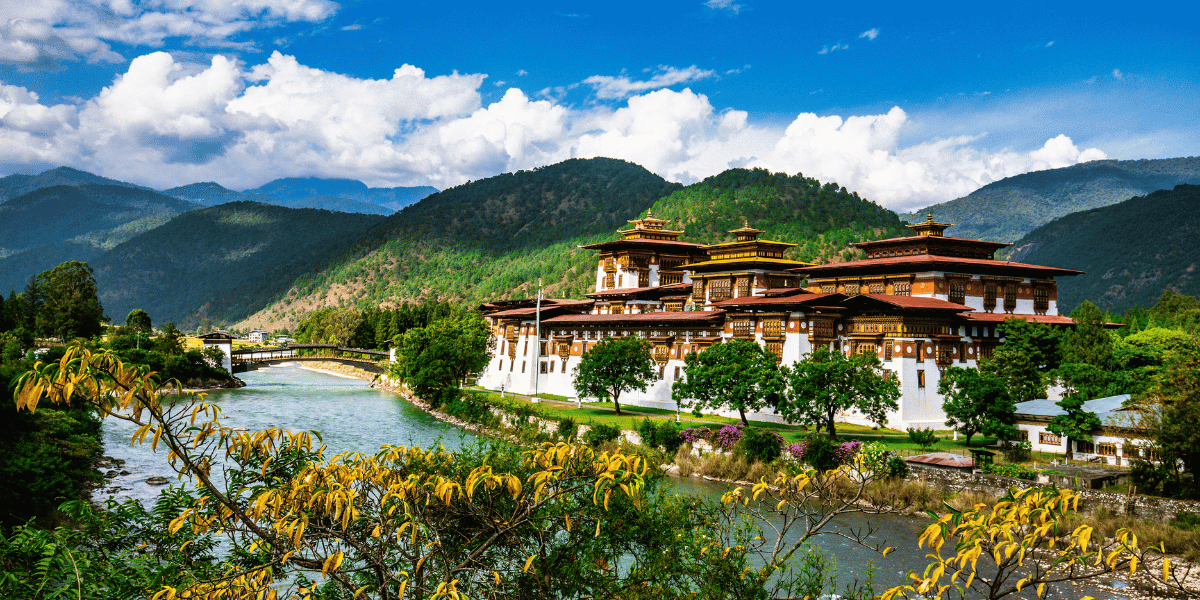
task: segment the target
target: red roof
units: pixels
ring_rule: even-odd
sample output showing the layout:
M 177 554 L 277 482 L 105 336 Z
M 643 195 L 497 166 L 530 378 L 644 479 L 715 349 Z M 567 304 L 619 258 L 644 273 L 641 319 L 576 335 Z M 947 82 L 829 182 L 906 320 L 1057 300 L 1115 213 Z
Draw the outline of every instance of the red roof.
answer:
M 698 248 L 705 245 L 699 243 L 679 241 L 650 239 L 645 238 L 627 239 L 624 238 L 615 240 L 582 246 L 579 247 L 586 249 L 602 249 L 617 246 L 624 246 L 646 244 L 663 245 L 686 246 L 692 248 Z
M 541 312 L 545 314 L 549 312 L 559 312 L 563 309 L 583 309 L 591 306 L 595 302 L 591 300 L 555 300 L 543 299 L 541 308 Z M 494 318 L 508 318 L 528 316 L 532 317 L 536 315 L 537 309 L 536 305 L 534 306 L 517 308 L 488 313 L 486 316 Z
M 902 256 L 858 260 L 840 263 L 818 265 L 788 269 L 792 272 L 813 275 L 831 274 L 841 271 L 850 271 L 862 268 L 888 266 L 911 266 L 932 269 L 949 266 L 981 267 L 990 271 L 1032 271 L 1040 274 L 1061 275 L 1081 275 L 1084 271 L 989 259 L 963 258 L 926 254 L 924 255 Z
M 823 300 L 829 300 L 832 296 L 835 302 L 845 297 L 841 294 L 835 293 L 814 293 L 804 292 L 786 296 L 755 296 L 734 298 L 721 301 L 711 304 L 715 307 L 756 306 L 771 306 L 809 304 L 814 301 Z
M 944 236 L 914 235 L 904 237 L 875 240 L 853 243 L 849 245 L 861 248 L 876 245 L 929 240 L 943 240 L 951 242 L 964 242 L 982 245 L 994 246 L 996 248 L 1002 248 L 1012 245 L 1009 243 L 997 242 L 982 240 Z M 941 243 L 936 241 L 933 243 Z
M 687 282 L 663 286 L 659 286 L 628 288 L 619 288 L 589 293 L 584 295 L 590 298 L 599 298 L 609 296 L 618 296 L 631 295 L 649 292 L 678 292 L 692 289 L 692 283 Z
M 964 316 L 970 321 L 984 323 L 1001 323 L 1007 319 L 1014 318 L 1032 322 L 1056 325 L 1073 325 L 1074 321 L 1069 317 L 1065 316 L 1051 315 L 1018 314 L 998 313 L 973 312 Z
M 580 324 L 635 323 L 674 322 L 692 322 L 714 320 L 722 317 L 726 312 L 719 310 L 713 311 L 697 311 L 663 312 L 624 314 L 599 314 L 563 315 L 543 320 L 543 324 L 552 325 Z
M 974 310 L 967 306 L 931 297 L 915 296 L 906 296 L 883 294 L 861 294 L 846 300 L 847 306 L 861 301 L 854 298 L 868 298 L 894 306 L 902 308 L 949 310 L 960 312 Z

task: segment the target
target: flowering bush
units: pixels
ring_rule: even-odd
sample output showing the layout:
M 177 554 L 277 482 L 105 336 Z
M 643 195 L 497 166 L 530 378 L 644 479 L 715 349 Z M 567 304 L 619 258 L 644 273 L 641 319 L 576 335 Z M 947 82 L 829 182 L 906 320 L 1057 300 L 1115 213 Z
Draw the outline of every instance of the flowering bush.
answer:
M 744 435 L 741 424 L 732 424 L 722 427 L 716 434 L 713 440 L 714 444 L 726 451 L 730 451 L 737 442 L 741 440 Z
M 700 440 L 708 440 L 712 437 L 713 431 L 707 427 L 695 427 L 682 430 L 678 434 L 681 443 L 693 444 Z
M 800 462 L 802 460 L 807 450 L 808 442 L 803 440 L 802 442 L 791 444 L 786 447 L 785 452 L 789 457 Z
M 773 431 L 757 428 L 751 428 L 743 431 L 743 436 L 739 444 L 743 454 L 750 460 L 765 463 L 770 463 L 781 456 L 784 440 L 782 436 Z
M 853 462 L 863 444 L 859 441 L 855 440 L 841 443 L 836 452 L 836 456 L 839 464 L 849 464 Z

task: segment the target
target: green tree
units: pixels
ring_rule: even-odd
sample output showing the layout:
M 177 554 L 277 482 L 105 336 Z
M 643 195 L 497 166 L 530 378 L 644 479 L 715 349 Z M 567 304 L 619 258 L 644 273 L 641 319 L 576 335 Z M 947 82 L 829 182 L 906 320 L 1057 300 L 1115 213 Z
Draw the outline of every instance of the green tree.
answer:
M 1004 339 L 1003 347 L 1020 353 L 1027 357 L 1035 369 L 1041 372 L 1053 370 L 1062 362 L 1062 332 L 1054 326 L 1013 317 L 1005 320 L 997 329 L 997 334 Z
M 616 408 L 616 414 L 621 415 L 619 400 L 622 392 L 636 390 L 645 391 L 650 383 L 657 378 L 649 342 L 640 337 L 630 336 L 617 338 L 608 337 L 600 341 L 583 355 L 580 362 L 573 371 L 574 387 L 578 395 L 611 398 Z
M 1096 414 L 1083 409 L 1085 399 L 1081 394 L 1075 393 L 1066 396 L 1056 404 L 1067 413 L 1056 416 L 1047 424 L 1046 429 L 1066 439 L 1067 458 L 1073 458 L 1072 440 L 1090 441 L 1092 431 L 1101 427 L 1101 423 Z
M 32 278 L 26 289 L 27 302 L 34 315 L 36 331 L 39 335 L 56 337 L 63 339 L 80 337 L 89 338 L 99 335 L 102 331 L 103 309 L 97 293 L 97 286 L 92 269 L 85 262 L 67 261 Z
M 1065 334 L 1062 346 L 1062 360 L 1067 363 L 1088 364 L 1107 370 L 1115 369 L 1116 365 L 1114 354 L 1115 348 L 1115 336 L 1105 329 L 1107 321 L 1104 314 L 1091 301 L 1085 301 L 1071 312 L 1070 316 L 1075 322 L 1074 328 Z
M 789 422 L 800 422 L 814 425 L 819 429 L 824 428 L 831 437 L 836 436 L 835 415 L 840 411 L 857 410 L 873 422 L 881 426 L 887 423 L 887 411 L 898 409 L 899 387 L 896 379 L 884 377 L 879 359 L 873 354 L 858 354 L 848 357 L 842 352 L 821 347 L 783 371 L 787 386 L 786 400 L 779 408 L 779 412 Z
M 400 340 L 396 354 L 396 362 L 392 367 L 392 374 L 397 376 L 419 396 L 429 401 L 440 399 L 445 391 L 455 387 L 470 374 L 478 372 L 485 368 L 489 359 L 489 347 L 492 342 L 489 329 L 482 316 L 477 313 L 462 313 L 433 322 L 430 326 L 410 329 Z
M 685 360 L 684 377 L 672 385 L 672 398 L 683 407 L 691 407 L 696 416 L 705 408 L 717 410 L 728 408 L 736 409 L 744 425 L 749 425 L 745 412 L 778 406 L 782 398 L 784 384 L 782 374 L 777 365 L 775 355 L 768 352 L 755 342 L 737 339 L 714 345 L 704 351 L 688 354 Z
M 970 447 L 971 437 L 976 433 L 1001 437 L 1010 436 L 1016 433 L 1015 402 L 1004 381 L 997 377 L 985 374 L 976 369 L 949 367 L 939 382 L 938 391 L 945 399 L 943 408 L 947 416 L 946 425 L 955 428 L 966 436 L 966 444 Z
M 130 311 L 126 319 L 126 327 L 133 331 L 149 334 L 152 329 L 152 323 L 150 315 L 143 309 L 138 308 Z
M 996 349 L 992 356 L 979 362 L 979 369 L 982 373 L 1002 379 L 1017 403 L 1047 397 L 1047 378 L 1039 369 L 1034 357 L 1018 348 L 1010 347 L 1006 344 Z

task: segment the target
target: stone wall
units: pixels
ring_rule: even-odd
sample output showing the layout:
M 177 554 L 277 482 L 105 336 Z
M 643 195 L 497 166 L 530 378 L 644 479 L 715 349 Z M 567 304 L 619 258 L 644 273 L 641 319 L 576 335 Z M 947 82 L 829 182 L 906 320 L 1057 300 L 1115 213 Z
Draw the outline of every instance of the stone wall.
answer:
M 1080 512 L 1091 513 L 1102 507 L 1115 514 L 1128 514 L 1145 520 L 1167 522 L 1179 512 L 1200 512 L 1200 502 L 1135 495 L 1131 497 L 1125 494 L 1086 489 L 1076 490 L 1080 495 Z M 947 492 L 959 493 L 966 492 L 978 492 L 1000 497 L 1013 487 L 1022 489 L 1036 484 L 1026 480 L 926 467 L 909 463 L 909 480 L 921 482 L 928 486 Z

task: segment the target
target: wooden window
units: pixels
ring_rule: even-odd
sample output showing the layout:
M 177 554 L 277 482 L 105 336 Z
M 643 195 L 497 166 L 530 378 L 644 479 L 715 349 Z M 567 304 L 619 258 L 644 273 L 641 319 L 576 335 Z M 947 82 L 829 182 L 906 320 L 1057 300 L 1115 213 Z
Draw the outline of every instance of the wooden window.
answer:
M 868 342 L 863 342 L 858 344 L 856 350 L 855 354 L 871 354 L 878 355 L 878 348 L 876 344 Z
M 709 282 L 709 302 L 716 302 L 725 300 L 730 298 L 731 281 L 727 279 L 716 279 Z
M 1036 288 L 1034 291 L 1034 310 L 1036 314 L 1045 314 L 1049 308 L 1049 290 L 1045 288 Z
M 771 338 L 782 337 L 784 334 L 784 321 L 781 319 L 765 319 L 763 323 L 763 337 Z
M 642 270 L 638 272 L 638 287 L 649 287 L 650 275 L 649 270 Z
M 524 342 L 523 350 L 522 354 L 527 356 L 528 352 L 528 340 Z
M 985 312 L 993 312 L 996 306 L 997 296 L 997 289 L 995 284 L 986 284 L 984 287 L 984 301 L 983 303 Z
M 540 362 L 540 374 L 544 374 L 548 373 L 548 366 L 547 362 L 542 361 L 544 362 Z
M 885 340 L 884 345 L 884 360 L 892 360 L 893 356 L 893 349 L 894 345 L 891 341 Z
M 963 363 L 967 362 L 966 344 L 960 343 L 957 347 L 959 363 Z
M 751 277 L 743 277 L 737 279 L 737 297 L 747 297 L 751 295 Z
M 1039 444 L 1046 445 L 1054 445 L 1056 446 L 1061 445 L 1062 441 L 1060 437 L 1050 432 L 1042 431 L 1044 432 L 1039 432 Z
M 693 280 L 693 291 L 692 296 L 694 301 L 697 302 L 703 303 L 705 299 L 705 280 L 701 279 Z
M 754 321 L 747 319 L 741 319 L 732 321 L 732 329 L 734 337 L 743 338 L 752 338 L 754 335 Z
M 503 359 L 499 359 L 498 362 L 497 370 L 502 370 L 503 364 Z
M 680 368 L 681 367 L 678 366 L 674 367 L 674 374 L 673 379 L 677 380 L 678 378 L 679 380 L 680 372 Z
M 1103 456 L 1116 456 L 1116 447 L 1115 443 L 1109 442 L 1102 442 L 1096 445 L 1096 453 Z
M 659 285 L 664 286 L 682 283 L 683 274 L 679 273 L 664 273 L 660 272 L 659 279 Z
M 622 274 L 618 275 L 617 284 L 617 288 L 623 288 L 624 286 L 623 279 L 624 275 Z
M 1005 287 L 1004 302 L 1004 309 L 1006 313 L 1011 313 L 1017 308 L 1017 287 L 1014 285 L 1008 285 Z
M 911 292 L 911 283 L 907 282 L 897 282 L 893 284 L 893 295 L 902 296 L 910 296 Z
M 777 363 L 781 361 L 782 355 L 782 348 L 783 344 L 779 342 L 766 342 L 766 350 L 770 353 L 774 355 Z
M 916 341 L 915 344 L 916 353 L 916 357 L 918 361 L 922 361 L 925 359 L 924 350 L 924 341 Z
M 965 282 L 958 280 L 952 280 L 949 284 L 949 288 L 948 301 L 952 303 L 961 304 L 965 304 Z
M 615 273 L 607 273 L 605 277 L 603 285 L 604 289 L 611 289 L 615 288 Z
M 664 378 L 664 371 L 665 367 L 660 365 L 658 373 L 658 379 L 661 379 L 660 380 Z
M 821 293 L 829 294 L 836 293 L 837 289 L 836 284 L 826 284 L 821 286 Z
M 548 354 L 547 350 L 547 346 L 548 342 L 544 341 L 540 342 L 540 349 L 539 356 L 545 356 Z
M 885 294 L 885 284 L 881 282 L 878 283 L 873 283 L 869 284 L 868 289 L 870 294 Z
M 1091 454 L 1095 453 L 1095 447 L 1092 441 L 1075 440 L 1075 444 L 1076 448 L 1076 452 L 1087 454 Z
M 925 376 L 925 370 L 917 370 L 917 382 L 919 388 L 924 388 L 926 383 Z

